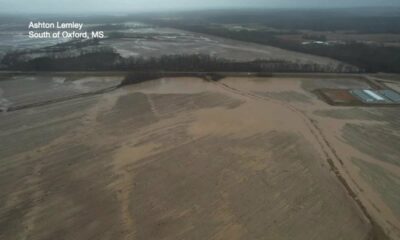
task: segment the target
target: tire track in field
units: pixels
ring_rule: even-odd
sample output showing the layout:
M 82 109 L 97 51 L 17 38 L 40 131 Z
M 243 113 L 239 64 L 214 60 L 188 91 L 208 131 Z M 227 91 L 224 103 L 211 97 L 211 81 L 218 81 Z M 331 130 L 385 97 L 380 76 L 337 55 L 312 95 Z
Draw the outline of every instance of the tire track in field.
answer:
M 280 105 L 290 110 L 302 119 L 305 125 L 314 138 L 324 155 L 331 169 L 344 187 L 346 191 L 355 202 L 371 225 L 371 230 L 367 238 L 373 240 L 384 239 L 388 239 L 381 226 L 376 223 L 364 205 L 359 198 L 359 197 L 353 189 L 342 175 L 340 170 L 342 170 L 355 186 L 360 193 L 361 191 L 355 181 L 344 167 L 343 165 L 343 161 L 338 155 L 336 150 L 329 142 L 323 133 L 322 129 L 317 124 L 316 120 L 313 119 L 300 110 L 288 103 L 276 100 L 266 96 L 262 96 L 233 87 L 225 83 L 213 82 L 216 86 L 221 88 L 234 94 L 240 95 L 254 100 L 267 101 Z M 394 225 L 389 222 L 390 225 L 394 226 Z

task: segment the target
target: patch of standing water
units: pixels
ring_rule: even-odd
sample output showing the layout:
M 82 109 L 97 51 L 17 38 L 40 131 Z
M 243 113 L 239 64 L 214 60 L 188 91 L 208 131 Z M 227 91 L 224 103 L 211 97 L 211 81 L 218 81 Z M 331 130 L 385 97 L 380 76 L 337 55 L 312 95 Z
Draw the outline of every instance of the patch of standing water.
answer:
M 3 97 L 4 91 L 4 90 L 0 88 L 0 112 L 3 112 L 7 111 L 8 108 L 11 104 L 11 102 L 7 99 Z
M 199 78 L 189 77 L 180 77 L 176 78 L 163 78 L 155 80 L 149 81 L 144 82 L 133 86 L 139 92 L 153 94 L 192 94 L 210 91 L 216 91 L 215 86 Z

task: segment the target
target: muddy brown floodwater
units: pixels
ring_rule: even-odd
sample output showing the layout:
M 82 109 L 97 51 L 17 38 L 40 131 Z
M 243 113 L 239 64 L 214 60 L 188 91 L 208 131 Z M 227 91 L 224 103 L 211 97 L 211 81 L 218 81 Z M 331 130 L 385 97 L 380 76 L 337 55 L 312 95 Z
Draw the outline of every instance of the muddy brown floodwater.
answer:
M 385 153 L 373 150 L 375 142 L 362 141 L 365 128 L 374 128 L 370 138 L 389 134 L 394 141 L 399 139 L 399 124 L 393 118 L 399 114 L 392 109 L 353 109 L 328 106 L 311 93 L 312 86 L 317 84 L 343 85 L 343 81 L 294 78 L 250 78 L 227 78 L 217 83 L 208 82 L 195 78 L 166 78 L 125 87 L 109 93 L 8 113 L 0 114 L 0 239 L 139 239 L 327 239 L 384 239 L 380 228 L 392 239 L 398 239 L 399 216 L 398 212 L 399 182 L 398 151 L 394 143 L 385 144 Z M 358 80 L 349 80 L 352 86 L 358 84 Z

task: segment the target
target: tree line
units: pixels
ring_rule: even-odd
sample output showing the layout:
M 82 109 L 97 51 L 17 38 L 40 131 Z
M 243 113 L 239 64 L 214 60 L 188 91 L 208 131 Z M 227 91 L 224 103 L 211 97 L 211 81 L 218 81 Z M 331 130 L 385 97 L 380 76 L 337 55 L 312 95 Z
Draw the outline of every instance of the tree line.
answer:
M 317 64 L 307 63 L 292 62 L 280 60 L 257 60 L 245 62 L 235 61 L 219 58 L 213 56 L 196 54 L 190 55 L 166 55 L 158 57 L 145 58 L 141 57 L 135 57 L 123 58 L 116 52 L 110 49 L 99 48 L 99 50 L 87 52 L 83 51 L 79 54 L 63 57 L 55 57 L 51 55 L 40 56 L 32 59 L 20 58 L 21 52 L 16 52 L 8 53 L 3 59 L 2 63 L 10 70 L 39 71 L 162 71 L 185 72 L 359 72 L 359 69 L 346 65 L 340 65 L 330 66 Z
M 216 27 L 205 25 L 190 25 L 182 23 L 172 22 L 157 22 L 157 24 L 164 26 L 172 27 L 188 31 L 202 33 L 227 38 L 277 47 L 294 51 L 326 57 L 338 60 L 355 66 L 367 72 L 385 72 L 400 73 L 400 47 L 393 47 L 370 45 L 354 42 L 349 42 L 345 44 L 331 45 L 302 45 L 304 44 L 283 40 L 278 38 L 276 33 L 266 31 L 242 30 L 234 31 L 221 27 Z

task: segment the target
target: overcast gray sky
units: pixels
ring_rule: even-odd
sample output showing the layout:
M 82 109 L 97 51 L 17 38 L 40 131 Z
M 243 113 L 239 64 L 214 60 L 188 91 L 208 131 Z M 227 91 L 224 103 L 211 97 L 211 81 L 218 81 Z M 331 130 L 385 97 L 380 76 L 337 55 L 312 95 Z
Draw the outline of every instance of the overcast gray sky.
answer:
M 400 0 L 301 0 L 213 0 L 0 0 L 1 11 L 4 12 L 55 12 L 87 12 L 104 12 L 108 11 L 129 12 L 155 10 L 187 9 L 222 8 L 232 8 L 245 7 L 249 8 L 258 7 L 270 8 L 285 7 L 295 8 L 302 7 L 344 7 L 367 6 L 400 6 Z

